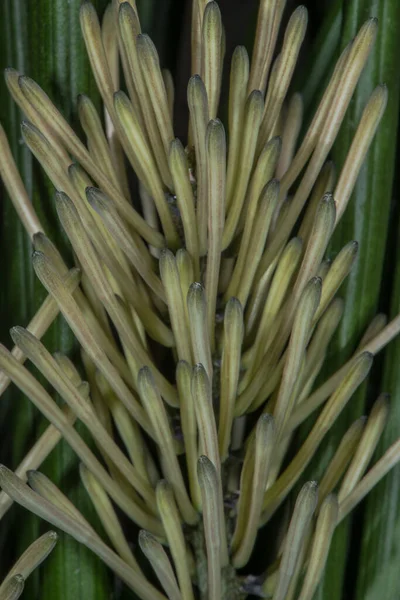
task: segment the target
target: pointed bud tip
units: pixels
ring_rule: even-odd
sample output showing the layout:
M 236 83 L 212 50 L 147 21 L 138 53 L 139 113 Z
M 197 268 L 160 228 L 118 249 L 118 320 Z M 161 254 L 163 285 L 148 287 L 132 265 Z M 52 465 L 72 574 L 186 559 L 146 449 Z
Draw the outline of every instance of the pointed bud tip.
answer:
M 9 332 L 12 339 L 17 346 L 16 341 L 17 340 L 22 336 L 23 336 L 26 331 L 22 326 L 17 325 L 10 328 Z
M 240 56 L 243 57 L 248 58 L 248 55 L 246 47 L 243 45 L 239 45 L 234 48 L 232 62 L 233 62 L 235 58 Z
M 332 192 L 326 192 L 323 196 L 321 200 L 321 202 L 326 203 L 332 203 L 334 200 L 334 196 Z
M 193 367 L 193 374 L 194 376 L 201 375 L 206 375 L 206 371 L 204 365 L 201 363 L 196 363 Z
M 170 250 L 166 247 L 162 249 L 160 253 L 160 261 L 162 257 L 163 258 L 165 259 L 167 258 L 171 258 L 174 256 L 171 250 Z
M 160 479 L 162 480 L 159 480 L 156 486 L 156 494 L 158 499 L 168 497 L 168 495 L 173 494 L 171 485 L 170 485 L 168 481 L 164 479 Z
M 94 10 L 94 6 L 93 6 L 91 1 L 89 0 L 81 0 L 81 4 L 80 9 L 83 10 Z
M 359 242 L 355 240 L 349 242 L 348 246 L 347 246 L 351 252 L 354 256 L 358 253 L 359 246 Z
M 198 464 L 203 465 L 209 465 L 211 462 L 209 458 L 205 455 L 201 455 L 198 459 Z
M 308 509 L 311 513 L 315 510 L 318 498 L 318 483 L 313 480 L 305 483 L 302 487 L 297 497 L 296 503 L 299 508 L 303 503 L 306 503 L 302 506 L 308 507 Z
M 7 85 L 12 83 L 12 81 L 14 81 L 18 82 L 18 80 L 21 74 L 15 69 L 12 67 L 6 67 L 4 70 L 4 78 Z
M 145 365 L 140 368 L 138 373 L 137 380 L 138 386 L 141 393 L 142 397 L 145 396 L 145 398 L 154 399 L 154 394 L 158 395 L 159 394 L 157 385 L 156 384 L 153 373 L 150 367 Z
M 143 379 L 144 378 L 152 378 L 152 372 L 149 366 L 145 365 L 139 369 L 138 376 L 139 377 Z
M 79 93 L 77 97 L 77 99 L 78 109 L 86 105 L 92 105 L 92 101 L 90 99 L 87 95 L 83 93 Z
M 274 424 L 275 420 L 273 416 L 269 413 L 263 413 L 259 418 L 259 420 L 260 422 Z
M 193 300 L 196 301 L 202 301 L 205 299 L 204 292 L 205 294 L 204 288 L 202 284 L 198 282 L 193 282 L 190 286 L 188 291 L 187 298 L 189 302 Z
M 91 197 L 95 197 L 99 194 L 100 190 L 94 186 L 87 186 L 85 189 L 85 194 L 87 198 Z
M 139 531 L 138 540 L 139 538 L 139 543 L 140 545 L 145 544 L 154 540 L 154 536 L 152 536 L 152 534 L 146 530 L 143 529 Z
M 372 362 L 374 358 L 374 354 L 368 351 L 365 351 L 360 354 L 360 357 L 362 357 L 366 360 L 368 360 Z
M 55 194 L 55 198 L 57 202 L 63 203 L 64 202 L 71 202 L 71 201 L 69 197 L 64 191 L 60 190 L 56 190 Z
M 279 135 L 277 135 L 275 136 L 269 140 L 268 145 L 276 145 L 280 147 L 281 147 L 282 143 L 282 137 Z
M 272 178 L 272 179 L 268 181 L 264 188 L 265 192 L 267 192 L 270 194 L 278 194 L 280 189 L 280 181 L 276 178 Z
M 322 286 L 322 278 L 319 276 L 315 276 L 311 278 L 309 282 L 310 286 L 314 286 L 317 288 Z
M 263 95 L 261 91 L 257 89 L 253 89 L 255 90 L 252 90 L 248 98 L 248 100 L 252 99 L 253 102 L 256 102 L 263 101 Z
M 308 16 L 308 10 L 305 5 L 299 5 L 295 10 L 294 12 L 298 15 L 305 16 L 303 15 Z
M 361 27 L 358 33 L 357 37 L 361 35 L 361 39 L 365 40 L 369 40 L 371 43 L 375 38 L 377 33 L 379 22 L 377 17 L 371 17 L 364 22 Z
M 389 393 L 381 393 L 378 397 L 374 404 L 372 408 L 372 412 L 371 414 L 377 411 L 379 412 L 383 410 L 384 410 L 387 415 L 389 413 L 391 401 L 390 403 L 391 398 Z
M 4 464 L 0 464 L 0 481 L 2 477 L 3 478 L 7 477 L 8 475 L 12 473 Z
M 23 84 L 30 82 L 28 81 L 33 82 L 33 80 L 24 74 L 19 74 L 18 79 L 18 84 L 21 85 L 25 85 Z
M 220 9 L 218 4 L 215 0 L 211 0 L 211 1 L 207 3 L 204 10 L 204 14 L 203 21 L 208 18 L 217 16 L 221 19 L 221 14 Z
M 189 85 L 194 85 L 200 83 L 200 82 L 203 83 L 202 79 L 200 75 L 200 74 L 195 73 L 197 74 L 192 75 L 189 80 Z
M 233 297 L 230 297 L 227 303 L 227 308 L 228 306 L 231 308 L 236 308 L 242 311 L 243 308 L 241 303 L 239 299 L 237 297 L 231 296 Z
M 170 152 L 173 150 L 179 150 L 183 149 L 183 145 L 179 138 L 174 138 L 170 143 Z

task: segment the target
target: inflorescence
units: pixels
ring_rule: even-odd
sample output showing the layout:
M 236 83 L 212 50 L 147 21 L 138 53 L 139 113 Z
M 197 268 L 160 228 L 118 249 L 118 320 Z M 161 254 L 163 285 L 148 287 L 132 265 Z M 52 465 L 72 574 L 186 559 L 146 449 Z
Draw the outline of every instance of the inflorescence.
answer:
M 307 26 L 307 10 L 301 6 L 292 13 L 275 58 L 285 0 L 261 0 L 251 62 L 244 46 L 235 49 L 230 66 L 228 137 L 218 114 L 224 56 L 224 31 L 217 2 L 194 0 L 192 24 L 192 73 L 187 92 L 190 118 L 186 148 L 174 135 L 172 120 L 174 89 L 170 72 L 161 70 L 157 53 L 150 37 L 142 33 L 134 0 L 113 0 L 100 24 L 93 6 L 85 0 L 80 9 L 81 26 L 93 73 L 104 103 L 104 125 L 90 98 L 80 95 L 77 108 L 87 144 L 82 143 L 38 84 L 10 68 L 5 72 L 8 89 L 27 119 L 22 124 L 22 138 L 56 187 L 55 202 L 59 220 L 71 243 L 76 264 L 71 268 L 44 232 L 18 173 L 3 129 L 0 133 L 0 174 L 33 246 L 33 268 L 49 295 L 27 327 L 12 328 L 13 351 L 0 347 L 0 392 L 13 381 L 51 423 L 14 473 L 0 466 L 0 518 L 15 501 L 88 546 L 143 600 L 233 599 L 257 593 L 278 600 L 311 600 L 321 578 L 334 529 L 400 458 L 400 442 L 395 443 L 373 467 L 367 470 L 388 416 L 388 396 L 379 396 L 368 419 L 360 418 L 348 430 L 320 481 L 303 484 L 288 522 L 283 519 L 279 535 L 268 542 L 268 559 L 263 576 L 248 571 L 259 528 L 267 524 L 298 483 L 328 432 L 370 370 L 374 355 L 400 331 L 400 317 L 387 324 L 380 314 L 371 324 L 352 358 L 318 388 L 314 384 L 325 363 L 328 346 L 343 313 L 343 301 L 335 296 L 357 257 L 357 243 L 350 240 L 331 263 L 324 258 L 332 235 L 345 210 L 360 169 L 386 105 L 387 88 L 378 85 L 367 104 L 339 176 L 328 156 L 377 33 L 376 19 L 367 21 L 342 53 L 306 133 L 299 142 L 304 117 L 301 94 L 287 95 Z M 108 546 L 72 504 L 38 468 L 63 436 L 81 460 L 81 478 L 110 540 Z M 15 565 L 0 588 L 0 598 L 17 598 L 29 573 L 49 554 L 57 539 L 51 531 L 35 542 Z M 86 382 L 65 354 L 50 355 L 40 340 L 60 311 L 80 343 Z M 158 583 L 149 581 L 143 573 L 118 518 L 115 505 L 140 528 L 138 543 L 154 570 Z M 295 431 L 319 409 L 318 415 L 303 444 L 294 453 L 290 446 Z M 22 363 L 30 360 L 66 403 L 61 407 Z M 132 170 L 137 174 L 141 209 L 133 208 L 127 174 Z M 74 427 L 76 419 L 86 424 L 98 450 L 92 452 Z M 120 91 L 120 63 L 128 93 Z

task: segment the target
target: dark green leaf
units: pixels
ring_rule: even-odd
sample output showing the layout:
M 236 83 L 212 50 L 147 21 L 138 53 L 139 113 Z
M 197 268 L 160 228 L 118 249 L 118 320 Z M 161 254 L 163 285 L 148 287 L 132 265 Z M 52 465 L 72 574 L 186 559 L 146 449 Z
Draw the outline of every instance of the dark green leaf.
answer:
M 362 543 L 358 569 L 357 592 L 356 596 L 357 600 L 391 600 L 400 596 L 400 582 L 399 573 L 400 551 L 399 545 L 400 527 L 400 470 L 397 466 L 371 493 L 366 502 L 366 508 L 363 520 Z M 386 353 L 382 389 L 391 393 L 391 408 L 389 420 L 376 453 L 378 459 L 390 445 L 398 439 L 400 428 L 400 380 L 399 375 L 400 353 L 400 340 L 396 339 Z M 393 292 L 391 312 L 393 317 L 400 312 L 400 260 L 399 231 L 397 225 L 395 233 L 397 244 L 397 250 L 394 254 L 397 266 Z
M 349 109 L 337 143 L 335 147 L 334 158 L 340 169 L 363 109 L 373 89 L 381 82 L 385 82 L 389 89 L 388 106 L 374 142 L 359 177 L 351 202 L 344 218 L 336 230 L 332 251 L 337 252 L 348 240 L 357 239 L 360 243 L 359 258 L 349 278 L 346 288 L 346 307 L 338 335 L 335 349 L 341 362 L 351 353 L 365 328 L 376 312 L 382 280 L 383 264 L 388 227 L 394 165 L 399 104 L 399 77 L 396 69 L 398 50 L 398 26 L 400 15 L 400 4 L 395 0 L 380 1 L 368 0 L 357 0 L 344 3 L 344 25 L 341 43 L 342 47 L 353 37 L 363 22 L 372 15 L 378 17 L 380 25 L 377 41 Z M 339 600 L 342 596 L 343 577 L 347 559 L 347 545 L 350 525 L 347 519 L 335 534 L 324 580 L 318 598 L 325 600 Z M 365 386 L 358 394 L 329 437 L 328 446 L 325 450 L 325 460 L 331 455 L 347 426 L 365 411 Z M 351 562 L 348 585 L 352 586 L 356 577 L 356 564 Z M 372 371 L 372 377 L 376 379 L 379 371 Z
M 3 47 L 1 67 L 12 66 L 36 79 L 60 108 L 66 117 L 74 121 L 75 103 L 78 92 L 85 92 L 94 97 L 97 93 L 90 72 L 79 25 L 79 0 L 39 0 L 35 2 L 20 0 L 6 0 L 2 3 L 1 38 Z M 31 249 L 28 237 L 23 230 L 8 198 L 4 197 L 2 207 L 1 253 L 2 259 L 2 340 L 10 347 L 10 339 L 7 333 L 9 327 L 16 324 L 26 325 L 45 296 L 45 292 L 34 276 L 30 259 Z M 47 599 L 105 599 L 110 597 L 109 577 L 104 567 L 94 555 L 70 538 L 61 536 L 56 549 L 40 571 L 31 577 L 25 588 L 25 597 Z M 40 168 L 20 142 L 20 116 L 2 81 L 0 97 L 0 114 L 10 140 L 11 146 L 29 193 L 46 231 L 54 242 L 61 248 L 67 259 L 66 245 L 57 222 L 52 198 L 54 190 Z M 26 451 L 44 428 L 43 421 L 27 399 L 10 386 L 6 399 L 2 398 L 2 423 L 3 433 L 12 431 L 10 453 L 2 458 L 15 467 Z M 66 443 L 60 443 L 46 462 L 44 472 L 67 493 L 77 506 L 93 521 L 94 512 L 76 476 L 71 477 L 70 472 L 77 471 L 77 459 Z M 14 533 L 7 528 L 7 555 L 12 559 L 10 550 L 12 545 L 17 555 L 47 526 L 17 507 L 13 507 L 5 522 L 16 529 Z M 64 321 L 60 317 L 45 337 L 46 346 L 52 350 L 58 349 L 71 355 L 75 348 L 73 337 Z M 100 10 L 105 2 L 98 1 L 97 5 Z

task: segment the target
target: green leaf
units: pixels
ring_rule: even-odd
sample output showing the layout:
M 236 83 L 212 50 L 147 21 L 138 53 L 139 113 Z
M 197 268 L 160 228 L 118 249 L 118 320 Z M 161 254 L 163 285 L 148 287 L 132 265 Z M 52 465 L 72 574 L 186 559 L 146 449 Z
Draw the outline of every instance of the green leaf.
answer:
M 2 52 L 2 67 L 12 66 L 36 79 L 60 108 L 67 119 L 75 121 L 75 102 L 78 92 L 84 92 L 95 98 L 97 93 L 90 71 L 79 27 L 79 0 L 38 0 L 32 3 L 21 0 L 4 0 L 2 4 L 1 36 Z M 1 254 L 2 258 L 2 293 L 1 302 L 2 326 L 1 339 L 10 347 L 8 328 L 16 324 L 26 325 L 44 298 L 45 291 L 34 276 L 30 258 L 31 250 L 30 243 L 9 200 L 5 196 L 2 208 Z M 55 550 L 40 570 L 27 581 L 24 597 L 61 600 L 78 599 L 110 598 L 109 574 L 99 560 L 88 550 L 62 534 Z M 41 169 L 20 142 L 20 116 L 2 80 L 0 94 L 0 115 L 11 143 L 12 150 L 32 200 L 47 233 L 63 252 L 66 258 L 70 258 L 55 213 L 53 200 L 54 190 Z M 6 398 L 2 398 L 2 436 L 12 451 L 1 459 L 16 467 L 27 449 L 43 430 L 44 423 L 28 400 L 10 386 Z M 61 442 L 46 462 L 43 470 L 73 501 L 91 521 L 95 521 L 94 511 L 77 477 L 70 474 L 77 471 L 77 459 L 67 444 Z M 7 557 L 12 560 L 11 549 L 17 555 L 46 528 L 45 524 L 14 506 L 5 520 Z M 58 349 L 71 355 L 76 349 L 73 336 L 63 319 L 59 318 L 45 337 L 45 343 L 50 350 Z M 99 0 L 96 5 L 101 10 L 106 2 Z M 13 431 L 8 441 L 4 436 Z
M 389 600 L 400 597 L 400 580 L 399 575 L 400 553 L 400 468 L 396 466 L 371 493 L 367 500 L 363 521 L 361 550 L 358 570 L 357 593 L 355 597 L 359 600 Z M 400 340 L 396 339 L 391 345 L 386 354 L 382 389 L 391 392 L 391 408 L 389 420 L 376 453 L 378 459 L 391 444 L 398 440 L 400 427 L 400 379 L 399 375 L 400 353 Z M 400 261 L 399 230 L 397 225 L 395 233 L 397 244 L 397 250 L 394 254 L 397 265 L 393 291 L 391 313 L 393 317 L 400 312 Z
M 79 24 L 79 8 L 81 0 L 37 0 L 31 3 L 24 0 L 3 0 L 0 45 L 0 67 L 12 66 L 34 78 L 43 88 L 73 126 L 77 125 L 75 101 L 78 93 L 86 93 L 100 106 L 98 94 L 89 66 Z M 1 341 L 10 346 L 9 327 L 17 323 L 25 325 L 43 300 L 45 292 L 33 275 L 30 258 L 31 246 L 10 202 L 5 197 L 1 207 L 1 274 L 2 282 L 0 304 L 2 318 L 0 328 Z M 58 545 L 41 569 L 30 578 L 25 591 L 26 597 L 54 600 L 110 598 L 111 590 L 107 570 L 91 553 L 67 536 L 60 534 Z M 14 154 L 30 196 L 47 233 L 62 251 L 66 259 L 70 258 L 67 244 L 56 217 L 53 200 L 54 190 L 40 167 L 20 141 L 20 114 L 9 95 L 4 82 L 0 80 L 0 118 L 6 130 Z M 28 400 L 11 387 L 0 403 L 0 423 L 4 424 L 0 433 L 0 456 L 7 464 L 16 466 L 23 456 L 27 448 L 43 429 L 44 423 Z M 137 0 L 143 29 L 150 32 L 163 56 L 163 66 L 173 65 L 178 44 L 170 44 L 169 37 L 178 40 L 183 1 L 171 0 Z M 76 457 L 65 443 L 60 443 L 42 469 L 68 496 L 97 528 L 101 530 L 87 496 L 79 480 Z M 4 548 L 12 561 L 11 545 L 16 556 L 46 527 L 33 516 L 14 506 L 1 525 L 0 548 Z M 45 337 L 45 344 L 51 350 L 60 350 L 70 355 L 76 353 L 74 339 L 64 320 L 60 317 Z M 108 0 L 91 0 L 101 14 Z M 137 597 L 123 586 L 121 595 L 128 600 Z M 19 520 L 23 519 L 23 528 L 18 527 Z M 13 433 L 7 439 L 5 431 Z M 7 566 L 3 560 L 0 569 Z M 121 590 L 115 591 L 119 599 Z M 16 537 L 12 527 L 19 533 Z
M 371 16 L 378 17 L 380 24 L 378 39 L 350 106 L 338 140 L 335 146 L 334 159 L 340 169 L 363 109 L 372 90 L 381 82 L 385 82 L 389 89 L 389 101 L 384 117 L 360 175 L 351 202 L 343 219 L 336 230 L 331 252 L 337 252 L 348 240 L 357 239 L 360 243 L 359 257 L 346 286 L 346 308 L 338 334 L 335 348 L 341 363 L 352 352 L 362 333 L 376 312 L 382 280 L 383 265 L 388 228 L 394 166 L 399 102 L 399 80 L 396 68 L 398 52 L 398 25 L 400 16 L 400 4 L 395 0 L 380 1 L 374 0 L 355 0 L 344 4 L 344 25 L 341 43 L 342 47 L 351 39 L 364 21 Z M 349 519 L 338 528 L 334 537 L 324 580 L 319 589 L 318 598 L 325 600 L 339 600 L 342 596 L 344 573 L 350 562 L 351 580 L 354 581 L 357 564 L 351 554 L 347 556 L 349 534 Z M 329 459 L 348 425 L 365 411 L 366 389 L 364 386 L 353 400 L 348 409 L 333 430 L 324 449 L 324 461 Z M 378 372 L 375 366 L 371 376 L 377 378 Z M 332 359 L 332 368 L 338 365 Z

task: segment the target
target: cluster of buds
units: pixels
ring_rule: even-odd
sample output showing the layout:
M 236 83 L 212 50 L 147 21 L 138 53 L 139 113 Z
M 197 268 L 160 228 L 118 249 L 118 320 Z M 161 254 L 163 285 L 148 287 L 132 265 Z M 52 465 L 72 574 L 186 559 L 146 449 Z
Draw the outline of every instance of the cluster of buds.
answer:
M 341 54 L 306 134 L 298 142 L 304 119 L 301 94 L 287 95 L 307 25 L 307 10 L 300 6 L 288 20 L 279 54 L 275 54 L 285 1 L 261 0 L 251 62 L 244 46 L 234 50 L 230 70 L 228 135 L 217 116 L 221 89 L 225 37 L 218 3 L 194 0 L 192 24 L 192 73 L 187 92 L 190 115 L 187 148 L 174 136 L 172 121 L 174 89 L 171 73 L 161 70 L 157 53 L 149 36 L 142 34 L 135 1 L 113 0 L 100 24 L 93 6 L 85 0 L 80 9 L 81 26 L 93 73 L 104 104 L 104 123 L 88 96 L 78 98 L 78 115 L 88 143 L 83 144 L 37 83 L 11 69 L 6 70 L 7 88 L 27 119 L 22 125 L 22 137 L 56 188 L 55 203 L 59 219 L 73 249 L 75 266 L 70 268 L 43 230 L 18 173 L 4 131 L 0 131 L 0 175 L 33 245 L 33 268 L 49 295 L 27 327 L 12 328 L 13 351 L 0 347 L 0 392 L 13 381 L 51 423 L 14 472 L 0 466 L 0 519 L 14 500 L 92 549 L 142 600 L 233 600 L 256 594 L 276 600 L 311 600 L 321 578 L 334 529 L 400 458 L 400 442 L 395 443 L 372 468 L 368 467 L 388 417 L 388 398 L 379 396 L 368 419 L 362 417 L 349 428 L 319 483 L 306 481 L 298 495 L 290 521 L 283 517 L 278 536 L 269 540 L 264 574 L 253 575 L 248 567 L 259 533 L 297 486 L 327 433 L 369 372 L 375 355 L 400 331 L 400 316 L 388 324 L 379 316 L 372 321 L 352 358 L 318 388 L 314 384 L 325 362 L 328 346 L 343 313 L 343 301 L 335 296 L 357 257 L 357 242 L 349 241 L 331 263 L 324 258 L 332 235 L 345 210 L 360 169 L 386 105 L 387 88 L 378 85 L 367 104 L 339 176 L 328 157 L 376 35 L 377 20 L 368 20 Z M 108 546 L 66 496 L 38 468 L 63 436 L 81 461 L 81 478 L 110 540 Z M 19 597 L 28 574 L 49 554 L 57 539 L 51 531 L 35 542 L 19 560 L 0 587 L 0 599 Z M 50 354 L 40 340 L 60 311 L 80 344 L 86 382 L 65 354 Z M 145 577 L 117 515 L 116 506 L 140 528 L 138 543 L 154 570 L 158 583 Z M 318 416 L 303 444 L 293 452 L 290 444 L 297 429 L 319 409 Z M 61 407 L 23 364 L 28 358 L 65 402 Z M 90 433 L 98 450 L 92 451 L 73 426 L 80 419 Z M 141 210 L 132 200 L 129 184 L 131 169 L 138 176 Z M 120 90 L 120 64 L 128 94 Z

